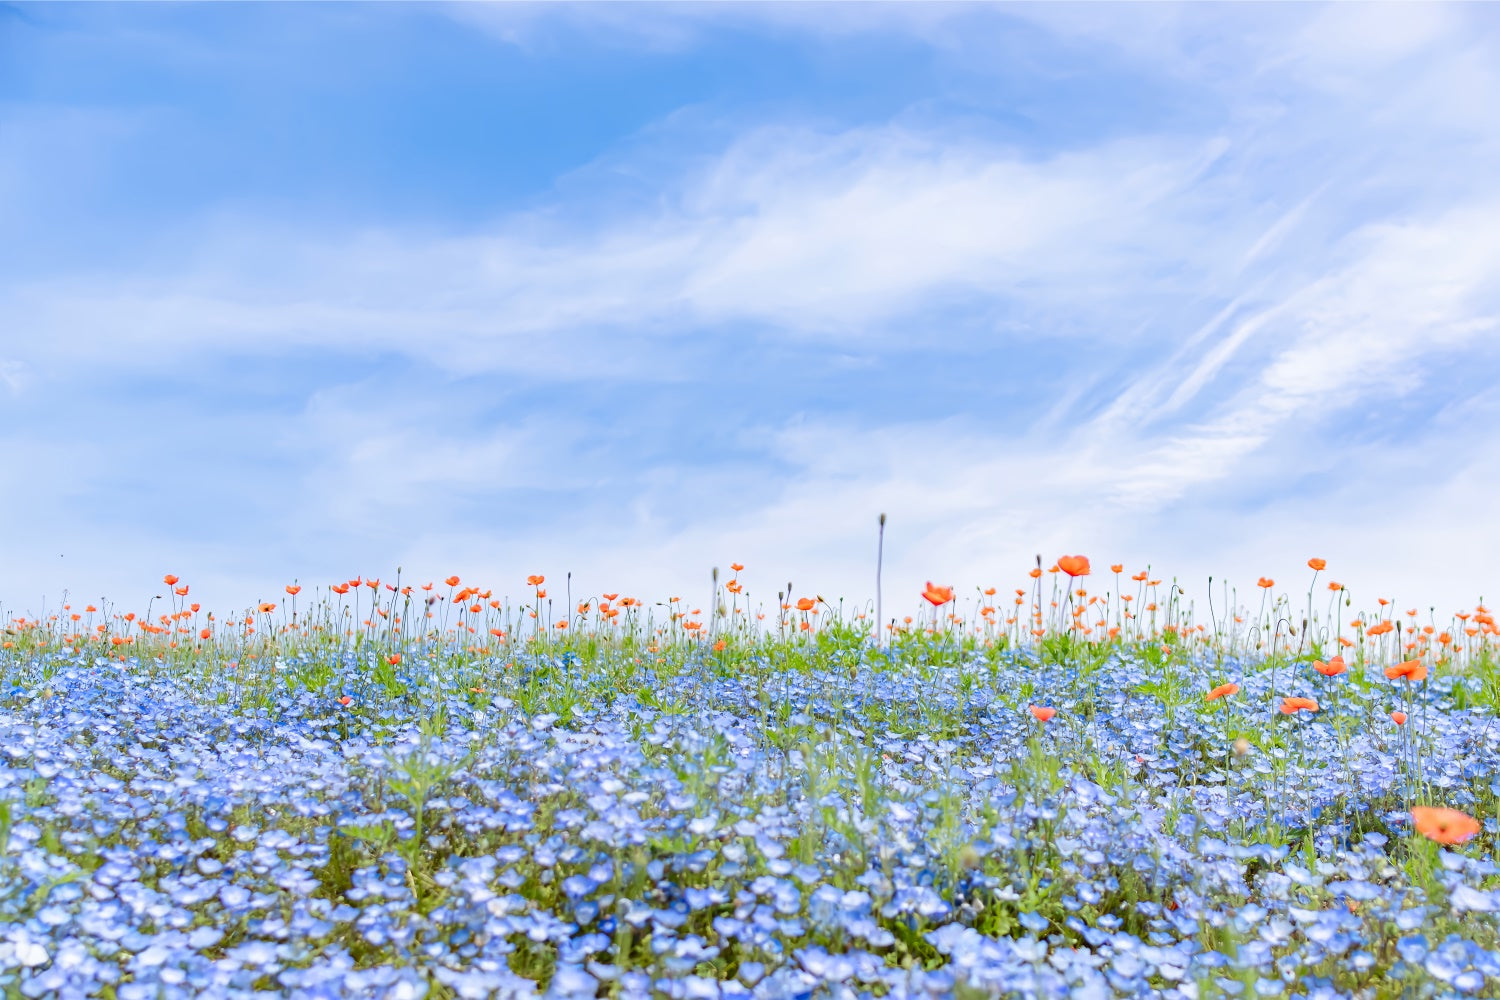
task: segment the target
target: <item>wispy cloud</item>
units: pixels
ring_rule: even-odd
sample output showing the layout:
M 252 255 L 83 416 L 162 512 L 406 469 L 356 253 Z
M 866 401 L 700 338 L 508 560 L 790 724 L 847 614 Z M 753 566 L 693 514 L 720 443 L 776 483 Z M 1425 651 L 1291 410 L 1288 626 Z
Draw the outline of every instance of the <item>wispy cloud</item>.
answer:
M 162 351 L 273 353 L 313 344 L 346 351 L 373 349 L 403 353 L 456 371 L 533 370 L 594 376 L 630 360 L 597 350 L 625 328 L 632 346 L 644 346 L 682 326 L 753 322 L 786 337 L 810 334 L 855 340 L 889 334 L 891 322 L 936 298 L 966 295 L 1011 302 L 1023 314 L 1056 309 L 1083 282 L 1104 300 L 1157 280 L 1154 273 L 1205 220 L 1193 220 L 1173 204 L 1226 149 L 1224 139 L 1132 141 L 1038 160 L 959 134 L 925 134 L 895 125 L 830 133 L 783 126 L 758 130 L 732 145 L 708 169 L 684 174 L 664 210 L 601 230 L 560 230 L 535 215 L 509 219 L 489 235 L 421 238 L 393 232 L 352 235 L 337 243 L 279 231 L 235 230 L 226 241 L 205 234 L 187 274 L 113 275 L 41 282 L 13 291 L 9 306 L 31 336 L 33 352 L 54 360 L 95 339 L 131 349 L 106 363 L 147 364 Z

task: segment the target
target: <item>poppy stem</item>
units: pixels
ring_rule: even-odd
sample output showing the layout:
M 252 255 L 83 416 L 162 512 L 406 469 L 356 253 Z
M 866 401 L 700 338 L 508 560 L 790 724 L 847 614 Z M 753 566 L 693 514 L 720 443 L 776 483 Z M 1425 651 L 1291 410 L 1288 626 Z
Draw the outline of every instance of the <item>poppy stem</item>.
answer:
M 882 647 L 883 643 L 882 628 L 883 617 L 882 592 L 883 537 L 886 520 L 886 515 L 883 511 L 878 518 L 877 562 L 876 575 L 876 596 L 875 635 L 877 649 Z
M 708 635 L 711 640 L 714 636 L 719 602 L 718 585 L 717 581 L 719 571 L 716 565 L 711 572 L 711 599 L 709 605 L 709 616 Z

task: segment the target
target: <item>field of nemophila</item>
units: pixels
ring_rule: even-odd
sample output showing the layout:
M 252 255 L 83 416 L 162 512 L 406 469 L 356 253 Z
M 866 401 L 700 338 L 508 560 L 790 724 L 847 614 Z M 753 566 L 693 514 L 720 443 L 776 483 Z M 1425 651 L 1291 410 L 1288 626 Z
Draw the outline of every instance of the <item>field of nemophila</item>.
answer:
M 518 602 L 455 577 L 422 585 L 359 579 L 287 592 L 235 615 L 210 615 L 174 575 L 169 598 L 132 610 L 73 601 L 37 619 L 9 615 L 0 657 L 0 988 L 15 996 L 787 996 L 1492 996 L 1499 993 L 1500 669 L 1494 620 L 1483 605 L 1445 617 L 1376 600 L 1358 606 L 1316 559 L 1289 590 L 1264 577 L 1250 598 L 1222 586 L 1194 604 L 1154 577 L 1067 555 L 1006 587 L 939 587 L 855 608 L 786 585 L 764 590 L 736 565 L 703 601 L 576 593 L 533 575 Z

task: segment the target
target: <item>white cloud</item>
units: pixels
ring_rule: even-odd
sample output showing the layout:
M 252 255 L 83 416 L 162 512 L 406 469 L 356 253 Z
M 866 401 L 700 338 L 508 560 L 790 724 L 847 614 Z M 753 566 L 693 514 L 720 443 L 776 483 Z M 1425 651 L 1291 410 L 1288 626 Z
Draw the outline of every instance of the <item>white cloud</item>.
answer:
M 4 386 L 6 390 L 13 394 L 19 395 L 30 381 L 30 369 L 28 365 L 20 361 L 8 359 L 0 359 L 0 385 Z

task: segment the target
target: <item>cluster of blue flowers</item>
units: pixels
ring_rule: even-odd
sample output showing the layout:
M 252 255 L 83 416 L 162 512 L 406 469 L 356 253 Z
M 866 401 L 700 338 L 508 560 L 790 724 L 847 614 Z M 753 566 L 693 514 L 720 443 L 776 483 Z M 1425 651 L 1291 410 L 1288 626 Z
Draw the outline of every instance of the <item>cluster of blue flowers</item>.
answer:
M 535 710 L 536 684 L 575 685 L 585 673 L 619 668 L 609 659 L 523 662 L 484 697 L 444 673 L 444 660 L 409 657 L 404 697 L 384 701 L 354 657 L 335 663 L 323 688 L 277 682 L 263 707 L 250 711 L 224 693 L 246 680 L 186 682 L 152 661 L 98 662 L 48 653 L 8 664 L 0 725 L 0 988 L 28 997 L 449 996 L 1121 996 L 1493 996 L 1500 992 L 1500 881 L 1495 862 L 1500 726 L 1445 678 L 1416 692 L 1405 728 L 1388 719 L 1389 686 L 1345 683 L 1333 712 L 1275 715 L 1271 673 L 1237 661 L 1159 663 L 1121 649 L 1091 665 L 1040 662 L 1033 651 L 983 655 L 930 644 L 894 654 L 868 649 L 780 669 L 773 651 L 744 653 L 733 670 L 704 656 L 653 676 L 649 699 L 634 686 L 559 714 Z M 1469 843 L 1442 848 L 1415 835 L 1406 807 L 1419 802 L 1466 808 L 1485 828 Z M 1233 703 L 1202 703 L 1229 671 L 1243 684 Z M 1025 710 L 1040 699 L 1059 710 L 1043 724 Z

